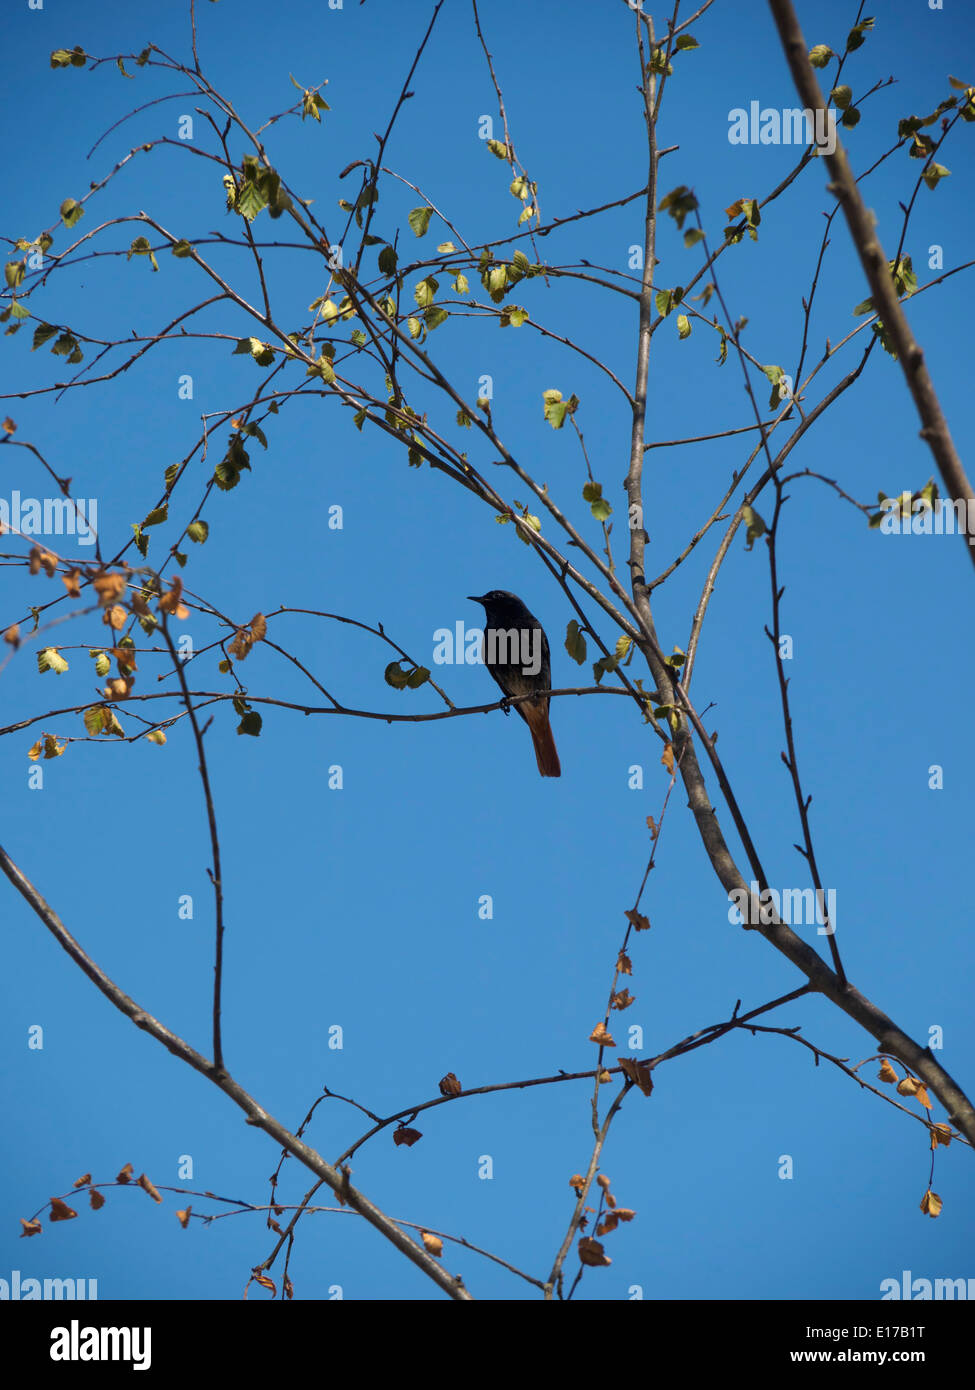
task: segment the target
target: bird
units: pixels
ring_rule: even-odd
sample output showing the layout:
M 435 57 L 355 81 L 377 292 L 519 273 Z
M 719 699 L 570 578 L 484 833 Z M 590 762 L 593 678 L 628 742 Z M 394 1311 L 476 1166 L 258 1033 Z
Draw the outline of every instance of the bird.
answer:
M 528 725 L 532 738 L 539 772 L 542 777 L 561 777 L 561 767 L 549 719 L 549 698 L 547 692 L 552 688 L 549 644 L 542 626 L 519 597 L 508 591 L 492 590 L 481 596 L 466 596 L 484 607 L 486 619 L 484 638 L 484 661 L 492 677 L 507 697 L 533 695 L 532 699 L 517 703 L 514 707 Z

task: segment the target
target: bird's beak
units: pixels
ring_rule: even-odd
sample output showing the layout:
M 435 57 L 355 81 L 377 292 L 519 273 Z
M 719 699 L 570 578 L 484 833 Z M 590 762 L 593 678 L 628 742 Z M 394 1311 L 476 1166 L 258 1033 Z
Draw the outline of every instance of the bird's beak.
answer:
M 484 597 L 472 596 L 466 596 L 469 600 L 483 604 L 484 602 Z

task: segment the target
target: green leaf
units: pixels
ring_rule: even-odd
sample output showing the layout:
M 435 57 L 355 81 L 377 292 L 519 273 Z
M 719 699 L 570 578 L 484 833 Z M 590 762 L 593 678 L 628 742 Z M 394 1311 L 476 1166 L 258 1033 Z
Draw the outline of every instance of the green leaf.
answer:
M 695 194 L 685 185 L 678 185 L 662 199 L 658 205 L 658 211 L 666 211 L 674 220 L 678 229 L 682 229 L 686 216 L 698 208 L 698 201 Z M 704 235 L 700 231 L 697 238 Z M 685 238 L 685 244 L 689 244 Z
M 235 433 L 231 438 L 227 454 L 216 466 L 214 472 L 214 481 L 221 490 L 228 491 L 238 485 L 243 469 L 250 470 L 249 457 L 239 436 Z
M 699 47 L 699 42 L 689 34 L 683 34 L 677 37 L 674 47 L 674 51 L 692 50 Z
M 448 319 L 449 315 L 448 311 L 439 305 L 425 309 L 424 314 L 424 318 L 428 331 L 432 331 L 443 323 Z
M 925 183 L 930 189 L 934 189 L 942 178 L 950 176 L 950 171 L 945 166 L 935 163 L 928 166 L 924 171 L 922 175 Z
M 61 674 L 69 670 L 69 664 L 54 647 L 46 647 L 37 652 L 37 661 L 39 674 L 50 670 L 57 674 Z
M 84 214 L 84 210 L 78 202 L 72 198 L 68 198 L 63 201 L 59 209 L 61 218 L 65 226 L 70 229 L 74 227 Z
M 172 255 L 178 258 L 188 257 L 192 255 L 193 249 L 191 243 L 185 239 L 181 239 L 172 245 L 171 250 Z
M 582 498 L 589 503 L 593 517 L 598 521 L 603 522 L 612 514 L 612 508 L 608 501 L 602 495 L 602 485 L 597 482 L 587 482 L 583 488 Z
M 509 305 L 502 312 L 500 318 L 500 327 L 512 326 L 517 327 L 522 326 L 529 317 L 527 310 L 520 306 L 514 305 Z
M 690 321 L 687 315 L 683 314 L 679 314 L 677 318 L 677 324 L 679 339 L 683 340 L 691 335 L 692 329 Z
M 581 630 L 576 619 L 571 619 L 566 626 L 565 649 L 571 659 L 580 665 L 585 661 L 587 649 L 585 635 Z
M 767 532 L 766 524 L 759 514 L 746 504 L 742 509 L 742 518 L 747 527 L 746 544 L 746 551 L 751 551 L 754 541 Z
M 68 66 L 85 67 L 87 56 L 82 46 L 75 46 L 72 50 L 58 49 L 53 51 L 50 56 L 50 68 L 64 68 Z
M 418 238 L 426 234 L 433 211 L 432 207 L 424 206 L 411 210 L 408 215 L 408 224 Z
M 378 258 L 378 267 L 380 272 L 385 275 L 394 275 L 396 272 L 398 260 L 397 252 L 393 246 L 387 245 L 380 252 Z
M 830 94 L 829 99 L 839 110 L 844 111 L 849 107 L 852 100 L 852 89 L 847 85 L 841 85 L 834 88 Z
M 699 228 L 692 228 L 684 233 L 684 244 L 686 248 L 691 248 L 705 237 L 704 231 Z
M 490 139 L 486 141 L 487 148 L 500 160 L 507 160 L 508 156 L 507 148 L 504 143 L 495 139 Z
M 862 46 L 865 40 L 865 34 L 874 27 L 874 20 L 871 16 L 863 20 L 854 27 L 847 36 L 846 51 L 851 52 Z
M 262 729 L 262 716 L 256 711 L 248 709 L 244 714 L 236 730 L 237 734 L 258 737 Z
M 851 107 L 842 113 L 840 123 L 846 128 L 852 128 L 859 124 L 861 117 L 860 111 L 856 107 Z
M 159 267 L 149 241 L 145 236 L 139 236 L 134 239 L 131 244 L 127 256 L 127 261 L 132 259 L 132 255 L 149 256 L 154 271 L 158 271 Z
M 201 519 L 197 519 L 190 522 L 187 528 L 187 534 L 190 540 L 196 543 L 201 544 L 205 543 L 209 534 L 209 527 L 207 522 Z
M 123 76 L 131 80 L 134 80 L 134 76 L 125 71 L 122 57 L 118 57 L 116 61 L 119 70 Z
M 15 289 L 23 282 L 25 276 L 26 266 L 25 261 L 6 262 L 4 270 L 6 283 L 10 288 Z
M 168 518 L 168 504 L 166 504 L 151 511 L 141 524 L 143 529 L 165 522 Z
M 826 45 L 821 44 L 813 47 L 809 52 L 809 60 L 814 68 L 824 68 L 830 60 L 835 56 L 832 50 Z
M 421 280 L 414 289 L 414 300 L 421 309 L 429 307 L 434 301 L 440 283 L 431 275 Z

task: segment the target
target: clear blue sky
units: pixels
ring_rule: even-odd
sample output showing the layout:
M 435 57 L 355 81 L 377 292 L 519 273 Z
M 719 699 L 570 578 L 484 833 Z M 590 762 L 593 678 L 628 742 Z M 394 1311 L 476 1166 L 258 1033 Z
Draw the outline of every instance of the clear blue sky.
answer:
M 499 714 L 412 725 L 266 711 L 260 739 L 241 738 L 223 705 L 207 737 L 228 888 L 224 1047 L 232 1073 L 265 1107 L 294 1129 L 324 1084 L 382 1114 L 432 1098 L 448 1070 L 470 1087 L 588 1068 L 615 961 L 666 787 L 657 741 L 624 699 L 555 701 L 562 779 L 539 779 L 524 725 Z M 824 880 L 837 894 L 841 946 L 851 979 L 920 1041 L 942 1028 L 945 1066 L 975 1086 L 971 913 L 964 905 L 975 756 L 969 746 L 973 572 L 959 538 L 882 538 L 821 483 L 792 484 L 781 552 L 799 753 Z M 958 1144 L 936 1155 L 941 1218 L 920 1214 L 930 1161 L 925 1130 L 785 1038 L 735 1036 L 658 1069 L 653 1099 L 628 1098 L 601 1165 L 636 1220 L 606 1240 L 613 1266 L 587 1274 L 580 1297 L 873 1298 L 886 1277 L 973 1277 L 971 1156 Z M 4 954 L 0 1275 L 97 1277 L 100 1297 L 235 1298 L 272 1243 L 260 1214 L 180 1230 L 176 1196 L 109 1191 L 107 1208 L 18 1241 L 18 1222 L 86 1171 L 106 1180 L 127 1162 L 162 1186 L 191 1155 L 194 1188 L 263 1204 L 278 1153 L 223 1097 L 110 1008 L 7 886 L 0 886 Z M 430 665 L 435 630 L 482 619 L 464 596 L 499 586 L 520 593 L 549 631 L 555 686 L 589 683 L 562 647 L 569 611 L 560 590 L 507 526 L 432 469 L 407 469 L 403 450 L 319 397 L 283 408 L 239 487 L 209 501 L 210 541 L 192 549 L 185 584 L 240 620 L 287 603 L 376 623 Z M 72 715 L 0 739 L 1 841 L 95 958 L 143 1007 L 207 1052 L 213 933 L 205 820 L 189 731 L 181 724 L 166 746 L 74 743 L 31 791 L 27 750 L 40 732 L 80 735 Z M 571 1212 L 570 1175 L 586 1168 L 591 1146 L 588 1082 L 462 1100 L 421 1116 L 422 1143 L 394 1150 L 388 1131 L 355 1155 L 353 1180 L 389 1214 L 462 1236 L 545 1278 Z M 431 9 L 427 5 L 223 2 L 198 7 L 203 68 L 253 125 L 288 106 L 299 83 L 327 81 L 324 126 L 282 120 L 267 132 L 268 155 L 332 227 L 346 164 L 373 153 Z M 171 135 L 194 97 L 153 106 L 90 146 L 132 106 L 186 87 L 155 70 L 51 71 L 52 48 L 135 54 L 148 42 L 189 57 L 188 6 L 148 12 L 111 0 L 96 7 L 9 14 L 3 237 L 34 236 L 139 142 Z M 545 218 L 612 201 L 644 185 L 645 151 L 630 14 L 624 5 L 486 0 L 481 9 L 519 156 L 537 182 Z M 105 386 L 1 405 L 82 497 L 97 497 L 102 541 L 110 552 L 159 499 L 164 469 L 190 451 L 201 416 L 245 403 L 261 370 L 220 341 L 165 344 Z M 632 943 L 634 1003 L 614 1029 L 643 1028 L 642 1055 L 799 986 L 801 977 L 756 936 L 735 929 L 678 787 L 643 906 L 654 926 Z M 763 544 L 748 554 L 739 535 L 720 574 L 693 684 L 774 883 L 805 887 L 769 642 L 769 579 Z M 465 319 L 439 327 L 429 344 L 471 402 L 489 373 L 497 432 L 597 544 L 576 440 L 543 421 L 542 391 L 575 392 L 594 472 L 620 519 L 629 432 L 626 402 L 607 377 L 549 337 Z M 693 185 L 713 240 L 736 198 L 764 197 L 796 162 L 795 148 L 728 145 L 729 110 L 796 105 L 766 7 L 718 2 L 693 29 L 701 48 L 678 58 L 662 121 L 663 187 Z M 478 140 L 478 120 L 497 106 L 466 3 L 447 1 L 384 160 L 446 212 L 472 244 L 509 234 L 518 213 L 506 170 Z M 722 289 L 756 359 L 794 369 L 827 196 L 816 164 L 719 263 Z M 858 172 L 895 143 L 898 118 L 932 111 L 975 52 L 971 14 L 890 3 L 845 72 L 855 96 L 894 73 L 846 140 Z M 792 454 L 861 500 L 923 486 L 933 470 L 897 365 L 875 350 L 862 378 Z M 91 260 L 53 276 L 30 309 L 104 339 L 157 330 L 208 291 L 190 263 L 162 255 L 157 276 L 143 258 Z M 671 319 L 653 341 L 648 438 L 673 439 L 751 423 L 737 364 L 715 367 L 716 339 L 699 321 L 683 344 Z M 346 1214 L 306 1219 L 290 1267 L 299 1298 L 434 1298 L 440 1293 L 373 1232 Z M 138 157 L 88 208 L 81 230 L 142 208 L 181 236 L 238 235 L 213 165 L 166 147 Z M 661 572 L 710 512 L 746 450 L 739 440 L 650 452 L 647 473 L 648 574 Z M 391 653 L 368 633 L 291 616 L 270 631 L 348 705 L 391 711 L 436 709 L 432 690 L 394 692 L 382 680 Z M 581 342 L 631 385 L 637 322 L 632 302 L 575 281 L 531 281 L 513 295 L 538 323 Z M 909 309 L 962 455 L 971 433 L 970 270 L 916 300 Z M 919 195 L 906 246 L 922 284 L 933 244 L 950 268 L 972 257 L 973 127 L 960 125 L 940 157 L 952 176 Z M 33 643 L 22 648 L 0 679 L 0 724 L 94 697 L 86 647 L 99 635 L 92 618 L 54 629 L 72 670 L 38 676 Z M 626 268 L 629 248 L 643 239 L 640 201 L 540 240 L 549 261 Z M 869 293 L 838 218 L 818 289 L 808 363 L 855 325 L 851 309 Z M 803 1000 L 769 1019 L 856 1063 L 874 1043 L 826 1002 Z M 654 599 L 662 644 L 683 646 L 719 527 Z M 891 256 L 919 166 L 901 149 L 864 186 Z M 316 257 L 284 253 L 272 283 L 283 321 L 297 325 L 326 286 Z M 4 391 L 57 382 L 66 370 L 24 330 L 3 344 Z M 265 646 L 241 669 L 252 693 L 322 703 L 296 670 Z M 446 1262 L 479 1298 L 532 1298 L 531 1287 L 471 1254 L 448 1247 Z M 417 244 L 404 219 L 419 197 L 387 179 L 376 223 L 408 255 L 450 235 L 439 225 Z M 365 1128 L 363 1116 L 333 1100 L 320 1106 L 306 1137 L 331 1160 Z M 799 6 L 807 40 L 841 49 L 856 6 L 829 0 Z M 60 582 L 4 565 L 3 628 Z M 0 495 L 45 496 L 46 477 L 22 450 L 0 449 Z M 148 553 L 157 562 L 194 508 L 209 469 L 197 461 Z M 658 284 L 686 284 L 701 261 L 662 220 Z M 496 689 L 480 666 L 434 670 L 456 704 L 488 702 Z M 512 497 L 528 500 L 449 411 L 443 429 Z M 221 308 L 198 321 L 209 332 L 255 332 L 240 312 Z M 214 257 L 253 296 L 254 270 L 239 251 Z M 310 1178 L 289 1160 L 277 1198 L 295 1201 Z M 193 665 L 198 689 L 227 689 L 210 656 Z M 831 384 L 853 364 L 864 334 L 819 379 Z M 178 627 L 201 645 L 215 632 L 194 618 Z M 103 245 L 124 247 L 140 229 L 121 227 Z M 944 790 L 928 790 L 930 765 L 944 767 Z M 194 376 L 194 401 L 177 398 L 183 374 Z M 327 529 L 331 505 L 343 507 L 344 530 Z M 262 213 L 254 235 L 285 235 Z M 478 919 L 480 895 L 493 896 L 493 920 Z M 150 660 L 136 689 L 156 688 Z

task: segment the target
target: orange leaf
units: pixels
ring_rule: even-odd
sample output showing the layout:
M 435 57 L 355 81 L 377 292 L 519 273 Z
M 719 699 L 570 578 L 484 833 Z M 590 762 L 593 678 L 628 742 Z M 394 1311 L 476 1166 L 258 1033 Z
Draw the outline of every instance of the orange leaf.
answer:
M 935 1218 L 940 1214 L 943 1206 L 942 1199 L 929 1188 L 924 1195 L 920 1204 L 920 1209 L 923 1213 Z
M 187 1229 L 189 1225 L 192 1207 L 190 1206 L 183 1210 L 177 1210 L 176 1215 L 183 1229 Z
M 897 1073 L 887 1058 L 884 1058 L 880 1069 L 877 1075 L 880 1081 L 890 1084 L 896 1084 L 898 1077 Z
M 438 1258 L 442 1255 L 443 1247 L 443 1242 L 439 1237 L 423 1230 L 421 1237 L 424 1246 L 429 1253 Z
M 588 1041 L 604 1046 L 616 1046 L 615 1041 L 606 1028 L 605 1023 L 601 1022 L 593 1029 Z

